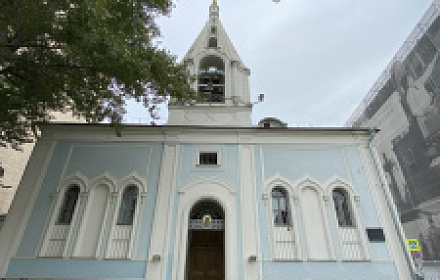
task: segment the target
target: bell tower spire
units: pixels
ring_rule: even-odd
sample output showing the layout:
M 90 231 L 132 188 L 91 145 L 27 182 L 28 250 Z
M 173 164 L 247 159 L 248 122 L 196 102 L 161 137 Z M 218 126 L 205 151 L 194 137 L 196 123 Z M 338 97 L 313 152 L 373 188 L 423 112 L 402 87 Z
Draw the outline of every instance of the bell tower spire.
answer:
M 210 7 L 210 17 L 211 19 L 213 18 L 217 18 L 218 20 L 219 16 L 219 8 L 217 4 L 217 1 L 215 0 L 213 0 L 213 2 Z
M 250 74 L 249 70 L 242 61 L 219 19 L 219 8 L 216 0 L 213 1 L 209 8 L 209 17 L 202 30 L 185 56 L 183 61 L 191 75 L 197 77 L 192 86 L 203 99 L 199 102 L 191 105 L 172 101 L 169 107 L 168 125 L 198 125 L 221 126 L 251 126 L 251 118 L 252 106 L 250 99 L 248 79 Z

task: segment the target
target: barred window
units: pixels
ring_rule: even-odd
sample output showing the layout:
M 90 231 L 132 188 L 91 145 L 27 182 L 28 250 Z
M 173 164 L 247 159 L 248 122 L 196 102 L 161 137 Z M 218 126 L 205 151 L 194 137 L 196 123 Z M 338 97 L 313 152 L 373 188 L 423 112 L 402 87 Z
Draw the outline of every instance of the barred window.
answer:
M 218 165 L 218 154 L 215 152 L 203 152 L 199 154 L 199 164 L 202 165 Z
M 72 219 L 80 190 L 78 186 L 72 186 L 67 189 L 67 190 L 64 195 L 64 200 L 61 208 L 60 209 L 58 217 L 56 224 L 61 225 L 66 225 L 70 224 Z
M 339 226 L 354 226 L 354 224 L 351 216 L 347 193 L 343 190 L 339 189 L 335 189 L 332 193 L 335 209 L 336 214 Z
M 288 203 L 287 196 L 285 190 L 284 190 L 280 188 L 274 188 L 272 191 L 272 207 L 274 220 L 274 224 L 277 226 L 289 226 L 290 224 L 290 216 L 288 207 Z
M 138 188 L 135 186 L 129 186 L 125 188 L 125 189 L 122 197 L 120 209 L 117 222 L 118 225 L 131 225 L 133 224 L 133 220 L 135 213 L 136 205 L 138 194 Z

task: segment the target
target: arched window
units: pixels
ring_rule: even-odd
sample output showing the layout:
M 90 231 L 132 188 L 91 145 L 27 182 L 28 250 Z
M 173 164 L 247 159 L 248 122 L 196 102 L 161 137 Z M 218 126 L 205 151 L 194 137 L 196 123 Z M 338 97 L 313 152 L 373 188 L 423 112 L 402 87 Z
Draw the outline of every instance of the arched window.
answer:
M 345 227 L 348 226 L 354 226 L 353 220 L 351 216 L 348 198 L 346 191 L 339 189 L 335 189 L 332 193 L 334 204 L 336 214 L 339 226 Z
M 138 194 L 138 188 L 135 186 L 129 186 L 125 188 L 122 198 L 118 217 L 117 222 L 118 225 L 131 225 L 133 224 L 133 220 L 135 213 L 136 205 Z
M 211 48 L 216 48 L 217 46 L 217 38 L 215 37 L 210 37 L 208 41 L 208 47 Z
M 64 198 L 62 206 L 60 209 L 58 217 L 56 223 L 58 225 L 69 225 L 71 222 L 73 216 L 79 193 L 80 190 L 78 186 L 72 186 L 67 189 L 67 190 L 64 195 Z
M 272 208 L 273 212 L 274 224 L 277 226 L 289 226 L 290 224 L 290 216 L 288 207 L 288 203 L 287 196 L 285 190 L 284 190 L 280 188 L 274 188 L 272 191 Z

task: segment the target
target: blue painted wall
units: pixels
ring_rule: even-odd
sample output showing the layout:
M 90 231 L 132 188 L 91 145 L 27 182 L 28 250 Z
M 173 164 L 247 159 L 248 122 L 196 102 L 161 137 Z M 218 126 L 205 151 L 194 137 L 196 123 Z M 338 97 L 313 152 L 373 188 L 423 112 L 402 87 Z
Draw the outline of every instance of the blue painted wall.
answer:
M 197 166 L 197 159 L 200 149 L 202 152 L 205 145 L 184 144 L 180 145 L 178 166 L 173 214 L 172 228 L 169 236 L 170 240 L 170 246 L 168 256 L 167 274 L 166 279 L 171 280 L 172 276 L 172 267 L 174 256 L 174 243 L 176 236 L 176 230 L 178 202 L 178 190 L 186 184 L 197 179 L 209 177 L 214 177 L 229 184 L 236 189 L 237 210 L 240 214 L 240 195 L 239 180 L 240 182 L 239 172 L 238 145 L 232 144 L 227 145 L 223 144 L 210 144 L 205 146 L 218 148 L 220 155 L 220 167 L 211 167 Z M 241 215 L 237 215 L 237 253 L 242 256 L 241 239 Z M 243 268 L 239 265 L 239 278 L 243 279 Z
M 190 181 L 203 177 L 215 177 L 237 188 L 239 180 L 238 161 L 238 145 L 229 145 L 219 144 L 201 145 L 185 144 L 180 146 L 177 182 L 177 190 Z M 220 155 L 220 167 L 212 167 L 196 166 L 198 154 L 199 150 L 203 151 L 203 147 L 214 147 L 219 149 Z
M 46 174 L 43 181 L 30 217 L 16 255 L 18 259 L 12 260 L 7 273 L 8 277 L 21 277 L 42 276 L 38 274 L 32 274 L 37 271 L 58 270 L 51 265 L 56 264 L 60 267 L 78 264 L 78 260 L 71 259 L 53 263 L 39 259 L 25 261 L 19 258 L 32 258 L 37 256 L 42 237 L 45 232 L 45 227 L 50 217 L 50 207 L 52 203 L 52 193 L 57 190 L 62 179 L 79 171 L 90 180 L 107 172 L 117 179 L 121 179 L 135 171 L 140 176 L 147 182 L 147 195 L 141 208 L 142 216 L 139 226 L 138 243 L 135 259 L 144 260 L 135 270 L 131 261 L 123 261 L 113 266 L 111 261 L 106 260 L 97 266 L 105 267 L 108 273 L 125 266 L 125 270 L 131 273 L 142 270 L 142 273 L 132 277 L 144 277 L 145 269 L 139 269 L 139 266 L 145 267 L 149 246 L 157 192 L 163 147 L 162 143 L 143 145 L 128 143 L 118 143 L 114 144 L 104 143 L 84 143 L 59 141 L 56 146 Z M 95 272 L 92 277 L 104 277 L 98 268 Z M 34 271 L 21 266 L 28 266 L 29 262 L 33 262 Z M 90 263 L 98 263 L 101 261 L 90 261 Z
M 6 277 L 48 277 L 143 278 L 146 270 L 148 252 L 161 165 L 163 147 L 161 143 L 144 145 L 129 143 L 84 143 L 59 141 L 56 146 L 45 176 L 33 210 L 17 253 L 17 258 L 11 260 Z M 89 260 L 67 259 L 33 259 L 37 254 L 48 217 L 53 194 L 62 179 L 79 171 L 90 180 L 107 172 L 119 180 L 134 171 L 147 181 L 148 192 L 143 205 L 138 244 L 135 260 Z M 259 210 L 261 247 L 263 256 L 263 276 L 265 280 L 320 279 L 324 276 L 328 279 L 349 279 L 354 272 L 362 279 L 396 279 L 396 272 L 393 264 L 389 262 L 389 254 L 385 243 L 373 243 L 369 244 L 373 262 L 271 262 L 269 252 L 270 247 L 267 230 L 267 210 L 262 198 L 265 181 L 278 174 L 293 182 L 307 175 L 323 183 L 332 177 L 338 176 L 351 183 L 361 198 L 361 213 L 365 227 L 376 227 L 380 225 L 370 193 L 370 189 L 357 147 L 353 146 L 273 145 L 256 145 L 254 148 L 258 206 Z M 242 224 L 240 212 L 241 206 L 239 155 L 238 144 L 208 145 L 218 147 L 221 155 L 221 166 L 217 168 L 196 166 L 198 151 L 203 149 L 203 145 L 184 144 L 179 145 L 176 187 L 171 230 L 169 234 L 170 242 L 166 279 L 171 280 L 178 204 L 178 190 L 189 182 L 205 177 L 214 177 L 227 183 L 235 188 L 237 208 L 237 238 L 238 260 L 244 260 L 241 246 Z M 239 279 L 243 279 L 243 263 L 238 264 Z M 301 231 L 301 217 L 297 217 L 299 229 Z
M 306 262 L 272 261 L 270 254 L 270 239 L 267 231 L 268 227 L 267 207 L 262 198 L 265 186 L 265 182 L 269 179 L 279 175 L 293 183 L 306 175 L 322 183 L 336 176 L 351 182 L 360 198 L 361 213 L 365 227 L 381 227 L 376 213 L 369 186 L 358 148 L 353 146 L 334 145 L 330 146 L 310 145 L 256 145 L 254 150 L 255 158 L 257 189 L 260 224 L 261 247 L 263 260 L 263 276 L 264 280 L 321 279 L 353 279 L 353 273 L 356 273 L 356 279 L 397 279 L 397 274 L 394 266 L 390 261 L 389 254 L 385 243 L 369 243 L 372 258 L 373 262 Z M 299 234 L 303 233 L 302 217 L 296 216 Z M 305 251 L 305 243 L 300 241 L 300 245 Z
M 33 277 L 44 278 L 106 278 L 133 279 L 144 279 L 144 274 L 146 270 L 146 262 L 142 261 L 107 260 L 103 261 L 93 260 L 75 260 L 53 259 L 39 259 L 33 260 L 19 259 L 11 260 L 7 274 L 7 277 L 20 278 L 29 278 Z
M 392 263 L 351 262 L 268 262 L 263 264 L 263 280 L 320 280 L 322 279 L 329 280 L 354 279 L 359 280 L 370 280 L 374 279 L 381 280 L 398 280 L 395 268 Z

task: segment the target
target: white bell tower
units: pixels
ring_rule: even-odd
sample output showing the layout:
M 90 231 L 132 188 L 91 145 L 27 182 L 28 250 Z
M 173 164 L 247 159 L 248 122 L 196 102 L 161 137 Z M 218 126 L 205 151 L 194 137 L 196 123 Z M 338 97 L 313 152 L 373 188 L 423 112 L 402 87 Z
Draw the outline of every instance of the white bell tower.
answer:
M 168 125 L 197 125 L 220 126 L 251 126 L 251 117 L 252 105 L 250 101 L 249 85 L 248 80 L 251 71 L 244 65 L 227 34 L 219 19 L 219 9 L 216 0 L 210 6 L 209 18 L 199 35 L 185 56 L 183 61 L 190 73 L 196 77 L 192 86 L 200 95 L 203 99 L 203 101 L 191 105 L 172 102 L 169 106 L 169 112 Z

